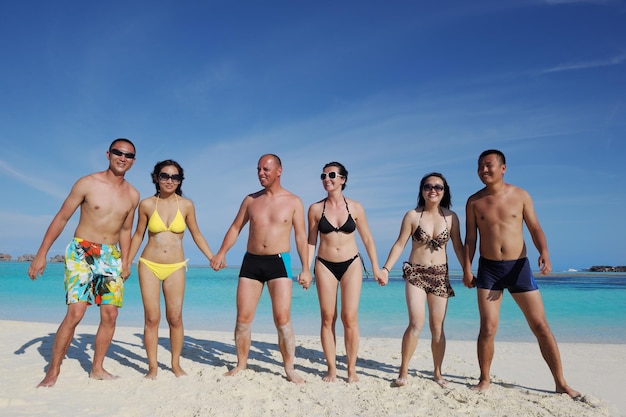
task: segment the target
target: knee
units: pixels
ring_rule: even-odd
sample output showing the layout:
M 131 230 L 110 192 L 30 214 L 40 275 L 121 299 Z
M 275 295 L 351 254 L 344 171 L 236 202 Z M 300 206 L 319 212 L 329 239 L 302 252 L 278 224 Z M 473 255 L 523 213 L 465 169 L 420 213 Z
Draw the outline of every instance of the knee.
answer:
M 421 332 L 423 325 L 420 323 L 411 321 L 408 326 L 407 329 L 407 333 L 408 333 L 414 336 L 418 336 Z
M 355 314 L 342 314 L 342 317 L 341 317 L 344 328 L 349 329 L 349 328 L 353 328 L 358 326 L 358 316 Z
M 148 327 L 156 327 L 159 325 L 160 321 L 160 315 L 161 314 L 158 313 L 154 314 L 146 314 L 145 317 L 145 325 Z
M 274 322 L 277 328 L 278 327 L 282 327 L 287 325 L 290 324 L 290 315 L 288 314 L 276 314 L 274 317 Z
M 65 319 L 65 321 L 69 324 L 76 326 L 82 319 L 84 317 L 85 311 L 84 309 L 80 310 L 76 309 L 75 310 L 71 310 L 67 312 Z
M 431 335 L 432 339 L 436 341 L 436 340 L 440 340 L 445 337 L 444 332 L 443 325 L 431 325 L 430 327 Z
M 496 334 L 497 330 L 497 323 L 483 322 L 480 327 L 479 338 L 483 339 L 490 338 L 494 338 Z
M 542 322 L 534 323 L 529 323 L 530 328 L 534 335 L 538 338 L 547 337 L 551 336 L 551 331 L 547 322 L 548 321 L 540 321 Z
M 183 321 L 182 320 L 182 314 L 172 314 L 167 316 L 167 321 L 170 327 L 178 327 L 182 326 Z
M 328 312 L 322 311 L 321 318 L 321 320 L 322 326 L 326 327 L 335 326 L 337 318 L 337 313 L 336 311 Z
M 115 325 L 117 317 L 118 317 L 118 311 L 117 307 L 112 309 L 107 309 L 106 311 L 102 311 L 101 314 L 101 320 L 106 323 L 108 323 L 112 325 Z

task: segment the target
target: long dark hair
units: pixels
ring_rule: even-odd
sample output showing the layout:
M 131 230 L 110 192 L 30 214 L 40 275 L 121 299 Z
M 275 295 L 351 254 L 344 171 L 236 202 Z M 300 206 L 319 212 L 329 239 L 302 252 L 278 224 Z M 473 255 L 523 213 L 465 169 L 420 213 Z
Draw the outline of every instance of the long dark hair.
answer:
M 174 166 L 178 171 L 178 172 L 181 177 L 181 181 L 178 185 L 175 191 L 176 195 L 182 196 L 182 183 L 184 179 L 184 171 L 182 167 L 176 161 L 168 159 L 157 163 L 151 175 L 153 184 L 155 185 L 156 191 L 155 196 L 159 194 L 160 188 L 158 176 L 162 169 L 167 166 Z
M 442 199 L 439 205 L 444 208 L 448 209 L 452 206 L 450 189 L 446 179 L 441 173 L 436 172 L 432 172 L 427 174 L 421 179 L 419 189 L 418 198 L 418 202 L 417 207 L 425 207 L 425 200 L 422 194 L 424 185 L 428 177 L 436 177 L 440 178 L 443 182 L 444 186 L 443 195 Z

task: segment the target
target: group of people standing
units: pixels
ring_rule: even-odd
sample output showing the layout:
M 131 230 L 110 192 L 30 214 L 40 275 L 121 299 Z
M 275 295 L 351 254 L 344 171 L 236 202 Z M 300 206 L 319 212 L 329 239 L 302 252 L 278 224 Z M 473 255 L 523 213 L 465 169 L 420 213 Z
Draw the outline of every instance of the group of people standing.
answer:
M 483 152 L 478 159 L 478 176 L 486 186 L 467 200 L 465 245 L 461 239 L 459 218 L 451 209 L 451 189 L 441 173 L 430 173 L 421 178 L 417 206 L 403 216 L 399 235 L 381 268 L 362 204 L 343 195 L 348 179 L 348 170 L 339 162 L 326 163 L 320 176 L 326 196 L 308 208 L 308 232 L 302 200 L 281 186 L 282 162 L 275 154 L 265 154 L 258 160 L 257 173 L 262 189 L 246 196 L 218 251 L 214 255 L 197 225 L 194 204 L 182 195 L 183 168 L 173 160 L 157 162 L 151 175 L 156 194 L 140 201 L 138 191 L 123 178 L 135 161 L 135 146 L 129 139 L 114 139 L 107 152 L 108 169 L 78 179 L 52 222 L 27 273 L 33 280 L 44 271 L 48 251 L 78 207 L 81 217 L 65 257 L 65 282 L 68 310 L 57 332 L 48 371 L 39 386 L 53 386 L 58 378 L 62 361 L 88 305 L 99 304 L 101 318 L 96 337 L 91 379 L 116 379 L 103 368 L 103 361 L 113 336 L 118 310 L 122 303 L 124 281 L 130 276 L 130 267 L 148 230 L 148 240 L 138 260 L 137 267 L 145 314 L 144 343 L 148 359 L 148 378 L 156 378 L 158 368 L 157 355 L 161 289 L 165 298 L 166 318 L 170 328 L 171 370 L 178 377 L 186 374 L 179 364 L 184 338 L 182 310 L 187 262 L 183 249 L 183 233 L 188 229 L 194 241 L 216 271 L 226 267 L 226 253 L 235 244 L 241 231 L 249 224 L 247 247 L 241 266 L 236 296 L 237 316 L 234 330 L 237 365 L 226 374 L 231 376 L 246 368 L 251 342 L 251 327 L 263 288 L 267 283 L 286 379 L 299 384 L 305 381 L 295 370 L 295 338 L 290 316 L 292 293 L 290 246 L 292 229 L 302 268 L 296 280 L 305 290 L 311 286 L 313 268 L 321 313 L 321 341 L 328 368 L 323 381 L 337 381 L 336 327 L 339 293 L 347 363 L 347 382 L 358 382 L 356 367 L 359 344 L 358 309 L 365 265 L 354 235 L 357 231 L 370 260 L 374 277 L 382 287 L 410 239 L 412 244 L 409 258 L 402 266 L 409 323 L 402 339 L 402 358 L 399 374 L 391 386 L 407 385 L 409 365 L 428 311 L 435 381 L 442 386 L 447 385 L 441 370 L 446 344 L 444 325 L 448 298 L 455 295 L 449 279 L 446 245 L 450 240 L 463 271 L 464 286 L 477 289 L 480 323 L 478 341 L 479 383 L 471 388 L 482 392 L 489 388 L 491 364 L 503 290 L 507 288 L 523 312 L 555 380 L 556 392 L 579 396 L 564 380 L 558 347 L 548 325 L 540 295 L 527 258 L 522 229 L 525 222 L 540 255 L 538 265 L 543 275 L 551 272 L 547 241 L 535 214 L 531 198 L 525 190 L 503 182 L 506 165 L 504 154 L 496 149 Z M 479 234 L 480 238 L 478 274 L 475 278 L 471 270 Z M 136 210 L 139 218 L 133 235 L 132 230 Z

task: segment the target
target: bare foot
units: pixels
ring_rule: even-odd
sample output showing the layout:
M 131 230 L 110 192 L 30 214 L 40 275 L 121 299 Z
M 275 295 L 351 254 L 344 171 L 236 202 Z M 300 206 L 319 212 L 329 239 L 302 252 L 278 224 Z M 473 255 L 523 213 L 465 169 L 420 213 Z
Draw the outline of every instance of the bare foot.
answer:
M 448 383 L 449 382 L 442 378 L 435 378 L 434 380 L 440 387 L 444 388 L 446 387 Z
M 490 385 L 490 381 L 486 380 L 480 380 L 478 384 L 470 387 L 471 390 L 481 393 L 487 391 Z
M 293 370 L 289 370 L 291 371 L 286 371 L 286 373 L 287 379 L 297 385 L 305 384 L 305 380 L 300 376 Z
M 401 387 L 407 385 L 408 382 L 406 377 L 400 377 L 396 379 L 391 383 L 391 387 Z
M 329 372 L 321 379 L 325 382 L 335 382 L 337 381 L 336 374 L 334 373 Z
M 359 380 L 358 376 L 355 371 L 355 373 L 351 374 L 348 375 L 348 379 L 347 382 L 350 383 L 358 383 L 359 381 Z
M 568 394 L 571 398 L 575 400 L 579 400 L 583 398 L 582 394 L 579 392 L 574 390 L 570 387 L 567 385 L 563 386 L 565 387 L 557 387 L 556 392 L 559 393 L 564 393 Z
M 147 374 L 144 377 L 145 379 L 156 380 L 157 376 L 157 369 L 149 369 Z
M 47 373 L 45 377 L 37 386 L 38 387 L 53 387 L 55 384 L 59 374 L 57 373 Z
M 174 374 L 177 378 L 180 377 L 185 376 L 188 374 L 179 366 L 177 367 L 173 367 L 172 370 Z
M 227 376 L 233 376 L 239 372 L 239 371 L 244 370 L 247 368 L 243 367 L 236 366 L 236 367 L 227 372 L 222 375 Z
M 99 380 L 110 380 L 119 379 L 119 376 L 117 376 L 113 375 L 106 371 L 106 370 L 102 369 L 101 371 L 97 371 L 97 372 L 92 370 L 88 376 L 92 379 Z

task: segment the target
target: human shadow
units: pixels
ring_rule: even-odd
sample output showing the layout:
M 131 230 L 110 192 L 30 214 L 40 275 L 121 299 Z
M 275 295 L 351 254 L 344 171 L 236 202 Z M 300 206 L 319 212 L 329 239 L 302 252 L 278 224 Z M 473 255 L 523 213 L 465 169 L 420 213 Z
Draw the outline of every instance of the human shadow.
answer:
M 449 383 L 445 385 L 439 385 L 444 389 L 452 389 L 451 383 L 460 385 L 470 389 L 478 383 L 476 379 L 476 384 L 472 383 L 468 383 L 468 375 L 458 375 L 446 373 L 442 373 L 442 378 Z M 538 388 L 526 386 L 515 383 L 511 383 L 503 381 L 492 380 L 490 384 L 500 386 L 507 389 L 514 389 L 523 390 L 540 394 L 555 394 L 557 392 Z M 415 370 L 415 377 L 432 381 L 433 383 L 437 383 L 434 378 L 434 371 Z M 477 395 L 482 394 L 482 391 L 475 391 Z M 395 378 L 391 381 L 391 387 L 396 387 L 392 384 Z
M 379 379 L 387 379 L 375 373 L 381 371 L 387 373 L 394 373 L 398 368 L 390 364 L 369 358 L 357 357 L 357 374 Z M 322 350 L 306 348 L 302 346 L 296 346 L 296 358 L 306 358 L 310 362 L 321 365 L 325 368 L 327 365 L 326 359 Z M 347 372 L 347 356 L 345 355 L 336 355 L 336 366 L 338 371 Z M 298 367 L 310 374 L 317 374 L 320 378 L 326 375 L 326 369 L 321 371 L 316 368 L 302 366 Z
M 77 361 L 82 368 L 88 373 L 91 371 L 92 363 L 92 355 L 88 352 L 93 352 L 95 341 L 95 335 L 91 334 L 83 334 L 81 333 L 74 336 L 67 350 L 64 361 L 71 360 Z M 124 366 L 130 367 L 140 372 L 143 370 L 136 362 L 144 359 L 123 346 L 131 346 L 135 347 L 139 345 L 131 344 L 113 339 L 107 353 L 106 357 L 119 363 Z M 36 345 L 39 353 L 46 363 L 44 367 L 44 372 L 47 372 L 51 358 L 54 341 L 55 337 L 55 333 L 48 333 L 47 335 L 35 338 L 28 341 L 18 348 L 14 353 L 16 355 L 21 355 L 26 353 L 26 351 Z
M 205 339 L 201 339 L 185 335 L 182 356 L 187 359 L 197 363 L 215 367 L 224 367 L 233 368 L 236 364 L 236 349 L 234 344 Z M 147 358 L 142 354 L 136 354 L 137 349 L 143 352 L 143 335 L 139 333 L 134 334 L 139 342 L 131 342 L 120 340 L 114 338 L 106 354 L 107 360 L 113 360 L 123 366 L 133 369 L 139 373 L 145 374 L 147 366 Z M 248 365 L 248 369 L 279 375 L 283 374 L 273 370 L 272 366 L 284 367 L 277 343 L 272 343 L 252 340 L 248 358 L 256 363 Z M 79 333 L 74 336 L 66 353 L 64 361 L 72 360 L 77 361 L 87 373 L 91 372 L 93 352 L 95 341 L 95 335 L 91 334 Z M 13 354 L 21 355 L 36 345 L 40 355 L 46 362 L 44 373 L 48 370 L 55 337 L 55 333 L 48 333 L 47 335 L 31 339 L 18 348 Z M 371 371 L 396 372 L 396 367 L 376 360 L 360 358 L 356 361 L 360 374 L 376 378 L 383 378 Z M 296 358 L 304 358 L 311 363 L 325 365 L 325 358 L 322 351 L 318 349 L 312 349 L 301 346 L 296 346 Z M 318 368 L 306 365 L 300 361 L 294 367 L 303 373 L 324 376 Z M 159 337 L 158 344 L 171 353 L 171 349 L 169 337 Z M 347 370 L 345 355 L 339 355 L 337 359 L 338 369 Z M 159 368 L 167 370 L 172 369 L 159 361 Z M 230 355 L 232 360 L 224 359 Z

